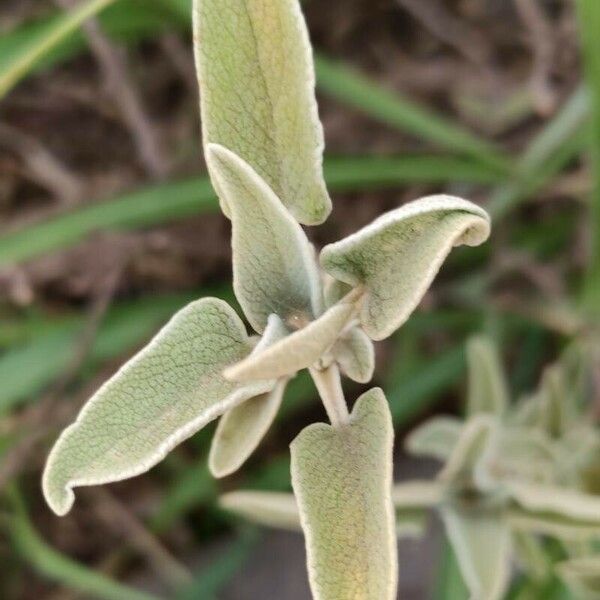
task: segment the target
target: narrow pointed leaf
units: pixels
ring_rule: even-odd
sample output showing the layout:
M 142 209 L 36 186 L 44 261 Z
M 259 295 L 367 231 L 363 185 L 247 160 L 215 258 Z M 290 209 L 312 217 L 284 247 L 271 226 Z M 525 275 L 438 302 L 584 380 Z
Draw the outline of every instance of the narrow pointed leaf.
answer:
M 220 421 L 212 441 L 209 457 L 209 467 L 213 475 L 218 478 L 227 476 L 238 470 L 254 451 L 268 430 L 276 416 L 282 402 L 286 384 L 286 380 L 280 380 L 271 391 L 250 399 L 228 411 L 224 414 Z M 277 315 L 270 315 L 264 334 L 253 350 L 252 354 L 259 353 L 273 344 L 289 335 L 289 331 Z
M 484 415 L 480 415 L 467 421 L 455 446 L 439 476 L 441 480 L 448 482 L 459 481 L 466 477 L 472 479 L 474 471 L 489 443 L 495 426 L 494 420 Z
M 332 208 L 322 175 L 323 135 L 314 94 L 315 78 L 310 42 L 298 0 L 194 0 L 194 26 L 196 63 L 200 87 L 204 144 L 217 143 L 231 149 L 248 163 L 267 183 L 299 221 L 308 225 L 324 222 Z M 231 209 L 229 197 L 223 199 L 226 213 Z M 223 191 L 217 181 L 217 190 Z
M 594 521 L 600 523 L 600 496 L 582 493 L 575 490 L 551 486 L 531 484 L 519 482 L 511 482 L 506 484 L 508 490 L 514 500 L 525 509 L 529 511 L 552 513 L 569 518 Z
M 267 348 L 263 351 L 254 353 L 237 364 L 232 366 L 225 370 L 225 376 L 232 381 L 251 381 L 267 377 L 276 378 L 290 375 L 317 362 L 327 350 L 331 348 L 352 317 L 356 309 L 354 305 L 349 303 L 342 303 L 331 308 L 320 317 L 306 326 Z
M 313 251 L 302 229 L 268 186 L 247 163 L 226 148 L 212 144 L 207 149 L 207 159 L 222 196 L 226 198 L 231 211 L 234 285 L 234 291 L 247 318 L 257 332 L 263 331 L 271 314 L 276 314 L 286 322 L 296 319 L 308 319 L 320 314 L 322 301 L 321 283 Z
M 434 417 L 421 425 L 411 432 L 406 440 L 405 445 L 407 451 L 414 455 L 427 456 L 435 458 L 441 461 L 446 461 L 453 451 L 457 444 L 465 424 L 459 419 L 451 417 Z
M 368 336 L 358 327 L 353 327 L 347 332 L 342 334 L 332 349 L 332 355 L 339 365 L 342 372 L 349 378 L 358 383 L 367 383 L 372 379 L 375 367 L 375 350 L 372 342 Z
M 358 232 L 340 241 L 325 247 L 321 253 L 321 264 L 330 275 L 350 285 L 364 288 L 365 295 L 360 317 L 365 332 L 375 341 L 386 338 L 405 322 L 421 300 L 453 246 L 464 244 L 474 246 L 481 244 L 489 237 L 490 227 L 489 217 L 483 209 L 465 200 L 448 196 L 438 195 L 415 201 L 382 216 Z
M 444 496 L 445 490 L 445 486 L 435 481 L 410 481 L 403 483 L 397 484 L 393 487 L 392 494 L 392 500 L 395 508 L 399 510 L 413 508 L 430 508 L 435 506 L 441 502 Z
M 301 520 L 306 539 L 309 576 L 313 595 L 316 600 L 340 600 L 348 598 L 360 598 L 364 600 L 391 600 L 396 598 L 397 564 L 393 506 L 391 499 L 393 430 L 389 408 L 381 389 L 375 388 L 362 395 L 356 403 L 348 424 L 336 428 L 323 424 L 315 424 L 304 429 L 291 445 L 292 459 L 292 481 L 300 510 Z
M 507 513 L 507 519 L 510 525 L 514 530 L 533 534 L 550 536 L 563 540 L 572 541 L 589 540 L 593 539 L 600 540 L 600 519 L 593 520 L 568 517 L 560 514 L 549 512 L 526 510 L 519 507 L 512 507 Z
M 75 423 L 64 431 L 49 456 L 43 478 L 44 494 L 51 508 L 59 515 L 67 514 L 74 501 L 73 488 L 117 481 L 143 473 L 160 461 L 171 449 L 227 410 L 247 399 L 270 390 L 274 381 L 264 381 L 242 386 L 226 381 L 221 374 L 224 367 L 248 354 L 252 347 L 243 323 L 232 308 L 222 300 L 207 298 L 192 303 L 178 313 L 149 344 L 100 388 L 80 413 Z
M 297 502 L 293 494 L 255 491 L 237 491 L 223 495 L 219 500 L 219 505 L 223 508 L 239 515 L 253 522 L 263 525 L 280 529 L 286 529 L 294 531 L 301 531 L 300 519 Z
M 213 475 L 218 478 L 226 477 L 239 469 L 254 451 L 267 432 L 279 411 L 287 382 L 282 380 L 278 382 L 274 389 L 269 392 L 250 399 L 230 410 L 221 418 L 213 439 L 209 456 L 209 467 Z
M 511 550 L 511 538 L 509 529 L 504 521 L 501 513 L 493 511 L 463 511 L 447 508 L 440 513 L 459 565 L 460 570 L 473 600 L 497 600 L 502 599 L 509 580 L 509 565 Z
M 561 577 L 572 593 L 573 597 L 578 600 L 600 600 L 600 557 L 596 556 L 585 557 L 570 560 L 559 564 L 557 569 Z
M 503 369 L 501 365 L 497 350 L 490 339 L 482 336 L 478 336 L 470 339 L 467 345 L 468 374 L 469 378 L 467 404 L 467 412 L 469 416 L 481 413 L 501 416 L 506 412 L 509 402 L 508 388 Z

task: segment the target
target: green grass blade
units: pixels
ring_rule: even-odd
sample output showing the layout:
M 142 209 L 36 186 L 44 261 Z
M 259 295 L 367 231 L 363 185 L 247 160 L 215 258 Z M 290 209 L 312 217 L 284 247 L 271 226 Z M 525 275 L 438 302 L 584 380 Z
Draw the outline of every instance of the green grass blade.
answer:
M 388 91 L 364 76 L 335 61 L 318 54 L 315 58 L 318 87 L 321 91 L 334 98 L 358 109 L 362 112 L 388 125 L 410 133 L 418 137 L 432 142 L 444 148 L 468 155 L 474 159 L 488 164 L 506 174 L 511 172 L 510 164 L 492 144 L 430 111 L 419 106 L 394 93 Z
M 591 200 L 591 217 L 590 221 L 592 246 L 591 251 L 591 258 L 584 291 L 584 302 L 586 307 L 600 316 L 600 34 L 600 2 L 596 0 L 578 0 L 578 5 L 582 47 L 588 92 L 590 96 L 592 111 L 592 119 L 590 135 L 594 183 Z
M 529 144 L 518 163 L 517 176 L 496 189 L 486 207 L 494 219 L 498 219 L 503 217 L 522 200 L 538 191 L 551 181 L 583 148 L 587 140 L 586 123 L 589 113 L 589 104 L 587 96 L 582 88 L 575 92 L 562 109 Z
M 118 583 L 72 560 L 53 549 L 42 539 L 34 528 L 27 514 L 24 503 L 15 488 L 9 488 L 8 495 L 14 511 L 8 524 L 12 540 L 18 552 L 37 572 L 71 590 L 77 591 L 89 597 L 107 600 L 159 600 L 154 595 L 133 589 Z
M 34 68 L 46 53 L 50 51 L 76 30 L 88 18 L 98 13 L 115 0 L 89 0 L 79 4 L 74 10 L 66 12 L 57 17 L 46 22 L 44 27 L 37 28 L 31 36 L 22 36 L 17 44 L 9 51 L 5 48 L 0 57 L 0 99 Z
M 218 211 L 216 196 L 207 177 L 200 177 L 183 181 L 163 184 L 127 194 L 112 200 L 92 204 L 10 233 L 0 236 L 0 266 L 16 263 L 47 253 L 72 246 L 94 231 L 135 229 L 172 221 L 192 215 Z M 430 156 L 392 158 L 376 157 L 337 158 L 327 160 L 325 167 L 326 179 L 332 191 L 347 192 L 390 188 L 411 182 L 440 183 L 448 181 L 461 181 L 479 183 L 498 181 L 498 176 L 489 169 L 461 159 Z

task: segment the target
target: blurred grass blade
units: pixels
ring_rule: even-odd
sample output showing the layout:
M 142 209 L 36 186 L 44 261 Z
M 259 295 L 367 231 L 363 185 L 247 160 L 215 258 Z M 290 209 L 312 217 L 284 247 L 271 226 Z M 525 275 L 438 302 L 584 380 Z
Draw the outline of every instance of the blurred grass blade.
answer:
M 71 590 L 79 592 L 88 597 L 110 600 L 159 600 L 156 596 L 130 588 L 113 581 L 107 577 L 82 565 L 59 553 L 44 542 L 34 528 L 28 516 L 23 501 L 14 487 L 8 489 L 8 496 L 14 511 L 9 523 L 9 527 L 12 540 L 19 554 L 39 573 Z
M 492 195 L 490 201 L 486 207 L 494 219 L 502 218 L 525 197 L 534 193 L 543 187 L 579 153 L 588 138 L 585 126 L 589 111 L 589 104 L 586 92 L 579 88 L 566 103 L 562 109 L 540 132 L 527 147 L 518 163 L 516 177 L 499 187 Z
M 94 231 L 135 229 L 172 221 L 192 215 L 217 212 L 218 206 L 215 194 L 207 177 L 200 177 L 182 181 L 158 185 L 130 193 L 111 200 L 92 204 L 0 236 L 0 266 L 24 261 L 40 255 L 72 246 Z M 496 182 L 499 176 L 486 168 L 461 159 L 430 156 L 416 157 L 363 157 L 331 159 L 326 162 L 325 171 L 327 181 L 332 191 L 347 192 L 392 188 L 399 185 L 416 182 L 438 183 L 457 180 L 477 183 Z
M 89 0 L 80 3 L 75 9 L 64 13 L 58 17 L 47 22 L 45 27 L 38 28 L 33 35 L 20 39 L 20 44 L 14 46 L 10 52 L 5 52 L 0 55 L 0 99 L 4 96 L 43 59 L 45 54 L 50 51 L 76 30 L 85 20 L 101 11 L 115 0 Z
M 399 95 L 386 90 L 373 81 L 337 62 L 317 54 L 315 58 L 318 87 L 322 92 L 388 125 L 434 143 L 449 150 L 467 155 L 476 160 L 489 164 L 503 173 L 508 174 L 511 170 L 510 162 L 490 143 L 428 110 L 403 98 Z
M 588 92 L 590 96 L 592 111 L 592 124 L 590 134 L 592 160 L 594 176 L 594 183 L 591 200 L 590 240 L 592 245 L 591 252 L 591 260 L 586 280 L 584 292 L 584 303 L 596 316 L 600 316 L 600 33 L 600 2 L 596 0 L 578 0 L 578 5 L 582 47 Z

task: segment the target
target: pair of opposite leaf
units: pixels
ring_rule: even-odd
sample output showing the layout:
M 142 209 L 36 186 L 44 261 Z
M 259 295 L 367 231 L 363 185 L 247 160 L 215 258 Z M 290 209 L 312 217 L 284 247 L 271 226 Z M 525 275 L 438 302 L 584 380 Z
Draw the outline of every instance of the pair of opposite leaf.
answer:
M 61 516 L 72 508 L 75 487 L 116 481 L 142 473 L 160 461 L 170 450 L 214 419 L 221 417 L 210 453 L 210 468 L 219 477 L 237 470 L 256 447 L 271 424 L 282 401 L 286 383 L 300 369 L 309 368 L 315 375 L 326 371 L 339 379 L 338 369 L 358 382 L 370 381 L 374 365 L 373 341 L 391 336 L 417 306 L 453 245 L 482 243 L 489 235 L 489 219 L 484 210 L 466 201 L 448 196 L 431 196 L 388 213 L 354 235 L 324 248 L 318 259 L 301 226 L 323 223 L 332 208 L 322 175 L 323 136 L 314 95 L 314 73 L 307 31 L 297 0 L 195 0 L 194 7 L 195 50 L 200 86 L 204 144 L 208 168 L 224 213 L 232 222 L 234 291 L 246 319 L 260 338 L 249 336 L 241 319 L 227 303 L 211 297 L 194 302 L 179 312 L 148 345 L 100 388 L 53 447 L 43 477 L 43 491 L 52 509 Z M 301 433 L 292 445 L 293 478 L 305 525 L 313 591 L 316 598 L 344 598 L 336 590 L 364 590 L 364 598 L 391 598 L 395 592 L 395 549 L 390 492 L 392 432 L 389 410 L 381 391 L 374 389 L 361 398 L 343 426 L 314 425 Z M 337 531 L 334 543 L 322 544 L 324 514 Z M 373 561 L 371 549 L 378 548 L 379 560 Z
M 591 459 L 596 459 L 600 450 L 600 437 L 596 429 L 583 417 L 577 377 L 572 376 L 573 356 L 548 369 L 537 393 L 510 410 L 506 383 L 493 346 L 484 338 L 475 338 L 468 345 L 469 379 L 468 420 L 464 422 L 451 418 L 435 418 L 418 428 L 407 440 L 407 449 L 414 454 L 431 456 L 447 463 L 434 481 L 410 481 L 393 486 L 392 498 L 398 521 L 398 536 L 417 531 L 424 521 L 426 508 L 438 511 L 457 557 L 462 575 L 474 600 L 492 600 L 502 598 L 510 578 L 511 559 L 518 558 L 533 577 L 547 576 L 550 568 L 540 546 L 539 536 L 551 536 L 562 542 L 567 550 L 577 550 L 574 559 L 558 564 L 557 569 L 577 598 L 600 598 L 600 558 L 593 554 L 593 542 L 600 540 L 600 496 L 586 492 L 584 472 Z M 256 522 L 271 526 L 295 530 L 300 528 L 302 509 L 292 495 L 240 490 L 221 497 L 222 506 Z

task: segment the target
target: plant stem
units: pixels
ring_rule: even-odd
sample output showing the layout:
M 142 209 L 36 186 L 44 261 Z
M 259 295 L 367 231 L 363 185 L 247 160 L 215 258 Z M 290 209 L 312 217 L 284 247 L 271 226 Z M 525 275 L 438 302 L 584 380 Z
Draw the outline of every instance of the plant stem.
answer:
M 334 427 L 339 427 L 349 423 L 349 412 L 342 388 L 339 368 L 335 362 L 325 369 L 310 368 L 309 370 L 323 403 L 330 421 Z

